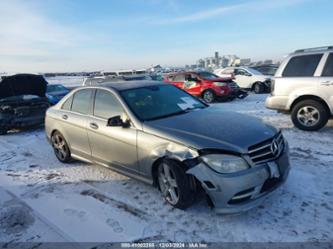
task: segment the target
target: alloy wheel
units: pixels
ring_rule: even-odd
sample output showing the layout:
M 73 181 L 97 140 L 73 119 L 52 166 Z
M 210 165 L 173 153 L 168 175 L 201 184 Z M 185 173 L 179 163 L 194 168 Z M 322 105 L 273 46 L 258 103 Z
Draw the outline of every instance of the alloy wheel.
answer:
M 307 127 L 311 127 L 316 125 L 319 122 L 320 118 L 320 113 L 317 108 L 316 108 L 312 106 L 305 106 L 301 108 L 300 108 L 297 113 L 297 118 L 299 122 L 303 125 Z
M 214 100 L 214 96 L 213 92 L 209 91 L 206 91 L 205 93 L 204 91 L 203 98 L 207 103 L 212 103 Z
M 52 136 L 52 144 L 56 155 L 61 161 L 65 161 L 68 156 L 69 150 L 69 149 L 64 139 L 60 134 L 57 133 Z
M 169 203 L 173 205 L 176 205 L 179 200 L 179 195 L 178 186 L 175 177 L 174 173 L 169 166 L 165 163 L 162 163 L 160 171 L 159 169 L 159 174 L 158 178 L 161 191 L 164 196 Z

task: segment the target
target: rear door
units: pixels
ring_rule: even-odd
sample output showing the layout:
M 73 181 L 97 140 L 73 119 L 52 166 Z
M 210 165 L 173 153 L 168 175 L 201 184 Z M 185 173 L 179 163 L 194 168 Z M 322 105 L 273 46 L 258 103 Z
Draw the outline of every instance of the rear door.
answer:
M 185 79 L 183 87 L 184 91 L 185 90 L 189 93 L 193 95 L 199 96 L 201 93 L 201 86 L 202 82 L 201 81 L 196 74 L 191 73 L 187 73 L 186 75 L 185 73 Z
M 242 69 L 238 68 L 234 70 L 235 76 L 235 82 L 242 88 L 251 88 L 253 82 L 252 82 L 250 74 L 246 71 Z
M 90 118 L 88 126 L 88 135 L 91 147 L 93 159 L 108 166 L 110 166 L 129 173 L 137 173 L 138 169 L 137 160 L 137 150 L 136 146 L 137 130 L 133 125 L 125 128 L 121 127 L 113 127 L 107 126 L 108 119 L 118 115 L 126 119 L 127 116 L 121 104 L 116 96 L 107 90 L 99 89 L 96 90 L 93 110 L 93 114 Z
M 173 79 L 172 84 L 176 86 L 181 89 L 184 89 L 185 75 L 184 73 L 178 73 L 180 74 L 175 74 L 173 77 Z
M 319 87 L 320 92 L 326 97 L 326 101 L 330 104 L 332 110 L 333 108 L 333 53 L 329 53 L 327 56 L 327 59 L 322 71 L 318 87 Z
M 80 157 L 84 157 L 90 160 L 91 156 L 91 152 L 88 140 L 87 129 L 88 120 L 88 116 L 91 111 L 92 96 L 93 90 L 91 89 L 83 89 L 78 91 L 64 103 L 60 112 L 60 130 L 69 144 L 71 149 L 71 153 Z

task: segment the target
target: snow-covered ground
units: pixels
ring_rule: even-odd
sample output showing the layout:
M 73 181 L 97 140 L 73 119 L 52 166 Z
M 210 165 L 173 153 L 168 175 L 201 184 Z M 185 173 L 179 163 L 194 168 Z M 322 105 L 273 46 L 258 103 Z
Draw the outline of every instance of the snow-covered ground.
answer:
M 190 208 L 184 211 L 175 209 L 165 203 L 156 188 L 118 174 L 99 166 L 78 162 L 67 165 L 59 163 L 46 139 L 42 128 L 38 130 L 16 132 L 0 137 L 0 241 L 29 241 L 33 242 L 60 241 L 92 242 L 99 241 L 161 241 L 236 242 L 286 241 L 290 242 L 319 241 L 333 241 L 333 127 L 332 122 L 320 132 L 303 132 L 293 127 L 289 117 L 264 108 L 265 95 L 251 95 L 244 100 L 215 104 L 222 108 L 256 116 L 282 129 L 290 145 L 292 169 L 288 181 L 259 207 L 243 214 L 231 216 L 217 215 L 208 206 L 204 200 L 199 200 Z

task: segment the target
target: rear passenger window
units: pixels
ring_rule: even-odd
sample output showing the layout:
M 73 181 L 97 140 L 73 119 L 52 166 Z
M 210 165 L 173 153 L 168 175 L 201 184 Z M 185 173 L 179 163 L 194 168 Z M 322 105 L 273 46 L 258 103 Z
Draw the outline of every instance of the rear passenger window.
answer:
M 94 110 L 94 114 L 95 116 L 103 118 L 108 119 L 115 116 L 121 115 L 123 114 L 123 110 L 121 105 L 117 98 L 111 93 L 103 90 L 97 90 L 95 99 Z
M 72 110 L 73 112 L 77 112 L 83 114 L 87 114 L 89 113 L 91 98 L 92 90 L 90 89 L 86 89 L 78 91 L 74 95 L 72 105 Z
M 72 103 L 73 97 L 74 96 L 72 96 L 68 98 L 62 106 L 62 109 L 65 110 L 71 110 Z
M 332 53 L 330 54 L 329 54 L 326 64 L 323 71 L 322 76 L 327 77 L 332 77 L 333 75 L 333 53 Z
M 185 80 L 185 75 L 183 74 L 177 74 L 179 75 L 175 75 L 174 78 L 174 82 L 184 82 Z
M 313 54 L 315 55 L 310 55 L 296 56 L 290 59 L 282 75 L 282 76 L 289 77 L 306 77 L 313 76 L 319 63 L 321 59 L 323 54 Z

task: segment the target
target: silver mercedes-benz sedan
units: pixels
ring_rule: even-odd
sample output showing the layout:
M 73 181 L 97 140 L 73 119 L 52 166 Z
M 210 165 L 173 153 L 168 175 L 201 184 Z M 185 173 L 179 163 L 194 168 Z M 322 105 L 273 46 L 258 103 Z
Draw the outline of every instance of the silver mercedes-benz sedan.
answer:
M 53 147 L 56 156 L 63 164 L 75 159 L 102 165 L 118 172 L 154 185 L 160 189 L 166 201 L 176 208 L 186 208 L 192 204 L 198 192 L 205 191 L 209 201 L 219 213 L 235 213 L 247 210 L 258 204 L 266 196 L 285 182 L 290 169 L 287 143 L 280 131 L 255 118 L 237 113 L 226 111 L 209 106 L 198 99 L 171 85 L 154 81 L 110 82 L 94 87 L 84 87 L 73 90 L 56 105 L 48 109 L 45 124 L 47 136 Z

